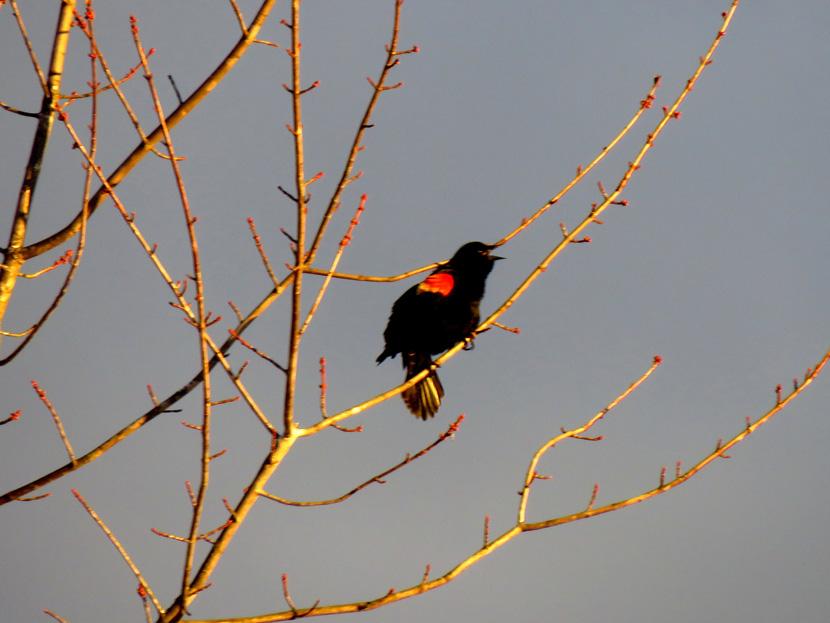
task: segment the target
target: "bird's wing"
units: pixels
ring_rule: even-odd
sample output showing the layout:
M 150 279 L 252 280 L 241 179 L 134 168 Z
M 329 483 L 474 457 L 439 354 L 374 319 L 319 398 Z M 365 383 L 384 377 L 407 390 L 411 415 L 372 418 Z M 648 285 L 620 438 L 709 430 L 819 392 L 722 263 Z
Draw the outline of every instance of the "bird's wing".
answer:
M 455 285 L 455 279 L 452 272 L 448 270 L 440 270 L 431 274 L 417 286 L 417 294 L 425 293 L 436 294 L 443 297 L 448 296 L 452 291 Z

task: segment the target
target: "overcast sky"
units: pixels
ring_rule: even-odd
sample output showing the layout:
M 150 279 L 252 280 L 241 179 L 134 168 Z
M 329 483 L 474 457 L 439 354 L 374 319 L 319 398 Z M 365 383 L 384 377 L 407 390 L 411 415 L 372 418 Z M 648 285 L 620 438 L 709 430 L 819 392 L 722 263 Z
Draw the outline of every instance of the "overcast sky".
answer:
M 366 430 L 352 436 L 332 430 L 299 442 L 268 490 L 301 500 L 334 497 L 433 441 L 462 412 L 467 417 L 453 441 L 340 505 L 310 510 L 260 501 L 192 611 L 197 618 L 220 618 L 284 610 L 279 575 L 287 572 L 298 607 L 369 599 L 418 582 L 427 563 L 440 574 L 479 548 L 485 514 L 495 536 L 513 525 L 523 473 L 534 450 L 563 427 L 581 424 L 637 378 L 659 352 L 665 362 L 637 393 L 596 428 L 602 443 L 570 441 L 544 458 L 528 510 L 531 521 L 579 511 L 599 482 L 598 505 L 638 494 L 657 485 L 661 466 L 690 465 L 774 404 L 776 383 L 787 387 L 828 348 L 830 228 L 826 187 L 830 148 L 830 3 L 818 0 L 786 3 L 758 0 L 742 3 L 716 57 L 623 194 L 630 205 L 612 208 L 588 233 L 594 242 L 570 247 L 501 320 L 522 334 L 492 330 L 441 369 L 447 396 L 435 421 L 418 422 L 397 398 L 349 422 Z M 422 52 L 402 58 L 391 79 L 406 86 L 383 95 L 358 165 L 364 177 L 349 188 L 318 263 L 329 262 L 362 192 L 369 194 L 365 212 L 340 267 L 347 272 L 390 275 L 448 257 L 465 241 L 497 241 L 553 195 L 614 136 L 636 110 L 656 74 L 664 76 L 656 104 L 594 175 L 500 253 L 483 305 L 487 313 L 509 295 L 561 236 L 559 222 L 576 225 L 598 199 L 597 180 L 612 188 L 716 34 L 727 0 L 410 2 L 404 6 L 400 47 L 418 44 Z M 523 535 L 440 590 L 369 613 L 342 617 L 347 621 L 491 621 L 825 623 L 830 609 L 830 500 L 826 485 L 830 469 L 830 380 L 825 376 L 745 443 L 682 487 L 645 504 L 560 528 Z M 80 455 L 150 408 L 146 384 L 166 397 L 197 371 L 197 340 L 123 222 L 106 203 L 90 222 L 86 256 L 66 301 L 22 356 L 0 371 L 0 419 L 21 408 L 23 419 L 0 428 L 0 490 L 4 492 L 66 463 L 50 417 L 29 385 L 35 378 L 49 393 Z M 47 607 L 74 623 L 144 620 L 132 574 L 68 490 L 80 490 L 123 542 L 165 604 L 179 592 L 184 547 L 149 532 L 187 533 L 190 518 L 184 480 L 198 481 L 199 436 L 179 423 L 199 420 L 198 391 L 98 461 L 47 487 L 51 498 L 0 508 L 0 620 L 42 622 Z M 292 258 L 279 229 L 295 226 L 291 205 L 276 187 L 293 185 L 289 98 L 280 85 L 291 80 L 285 51 L 259 45 L 174 133 L 204 255 L 208 308 L 225 317 L 213 331 L 222 340 L 232 317 L 226 300 L 249 310 L 271 287 L 246 228 L 252 215 L 277 268 Z M 306 0 L 303 16 L 303 77 L 322 85 L 304 98 L 307 171 L 327 173 L 311 190 L 310 219 L 321 215 L 371 90 L 364 77 L 380 70 L 391 24 L 392 0 Z M 412 281 L 387 284 L 335 282 L 303 343 L 297 420 L 305 426 L 318 420 L 318 358 L 328 360 L 329 410 L 334 413 L 401 382 L 398 360 L 375 367 L 390 306 Z M 117 75 L 136 63 L 127 16 L 138 16 L 167 111 L 177 104 L 167 74 L 189 95 L 240 35 L 227 2 L 100 2 L 97 25 L 100 44 Z M 169 165 L 146 157 L 118 192 L 177 279 L 190 271 L 185 231 Z M 220 499 L 237 500 L 266 453 L 269 441 L 243 404 L 217 407 L 214 445 L 229 452 L 215 462 L 204 524 L 219 525 L 227 518 Z M 57 123 L 32 209 L 30 242 L 63 226 L 80 207 L 81 161 Z M 0 8 L 0 100 L 23 110 L 38 110 L 39 90 L 9 6 Z M 0 234 L 4 245 L 35 122 L 0 110 Z M 110 172 L 136 144 L 135 132 L 110 94 L 102 99 L 99 163 Z M 20 281 L 3 329 L 26 328 L 52 298 L 65 268 L 35 281 Z M 283 360 L 289 316 L 288 298 L 271 307 L 247 335 L 257 346 Z M 18 0 L 41 61 L 47 63 L 59 2 Z M 253 394 L 279 421 L 283 378 L 262 361 L 252 361 L 246 377 Z M 63 91 L 86 90 L 88 52 L 77 30 L 71 42 Z M 147 128 L 153 117 L 144 81 L 138 77 L 124 87 Z M 280 1 L 261 37 L 286 44 L 288 4 Z M 25 267 L 28 273 L 55 260 L 73 241 Z M 70 108 L 76 128 L 88 123 L 84 102 Z M 231 385 L 216 372 L 216 397 L 232 396 Z M 239 0 L 248 19 L 258 3 Z M 249 356 L 234 347 L 236 365 Z

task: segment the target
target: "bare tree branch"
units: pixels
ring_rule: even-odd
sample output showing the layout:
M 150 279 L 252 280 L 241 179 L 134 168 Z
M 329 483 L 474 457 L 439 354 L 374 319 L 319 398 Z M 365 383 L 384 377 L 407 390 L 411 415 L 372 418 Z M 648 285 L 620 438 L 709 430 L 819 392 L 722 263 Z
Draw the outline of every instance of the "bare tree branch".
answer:
M 336 504 L 346 500 L 362 490 L 373 484 L 385 484 L 384 478 L 425 455 L 438 445 L 447 439 L 454 437 L 464 418 L 463 413 L 433 442 L 414 454 L 407 454 L 402 461 L 379 473 L 353 488 L 349 491 L 335 498 L 317 501 L 297 501 L 277 496 L 266 491 L 261 491 L 260 496 L 285 505 L 303 507 L 320 506 Z

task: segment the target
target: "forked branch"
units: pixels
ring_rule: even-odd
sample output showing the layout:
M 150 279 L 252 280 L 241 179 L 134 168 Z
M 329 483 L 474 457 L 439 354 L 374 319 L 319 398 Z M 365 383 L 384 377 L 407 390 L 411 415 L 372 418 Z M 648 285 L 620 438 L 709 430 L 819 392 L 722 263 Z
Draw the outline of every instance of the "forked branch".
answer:
M 319 616 L 359 612 L 374 609 L 436 589 L 452 581 L 462 573 L 523 533 L 557 526 L 614 511 L 639 503 L 668 491 L 685 482 L 733 448 L 784 408 L 812 383 L 830 359 L 829 350 L 814 368 L 810 369 L 802 382 L 767 412 L 756 420 L 747 424 L 742 430 L 727 442 L 717 444 L 714 450 L 685 472 L 678 474 L 674 479 L 646 492 L 609 504 L 598 507 L 594 505 L 599 487 L 595 486 L 590 500 L 585 509 L 575 513 L 534 522 L 519 521 L 509 529 L 493 540 L 489 539 L 489 521 L 485 525 L 486 535 L 482 547 L 468 556 L 441 576 L 430 580 L 425 573 L 418 583 L 401 590 L 391 589 L 380 596 L 369 600 L 327 605 L 316 605 L 306 616 Z M 660 361 L 654 361 L 651 366 L 637 381 L 622 392 L 605 408 L 574 431 L 586 431 L 597 422 L 612 408 L 636 389 L 655 369 Z M 268 623 L 296 619 L 296 610 L 267 613 L 249 617 L 233 618 L 234 623 Z M 539 456 L 552 446 L 552 440 L 544 444 L 534 455 L 527 473 L 535 472 L 534 466 Z M 188 619 L 186 623 L 219 623 L 228 621 L 228 619 Z M 579 435 L 569 430 L 569 434 L 558 435 L 554 440 Z
M 335 498 L 317 501 L 295 501 L 272 494 L 266 491 L 260 491 L 261 496 L 285 505 L 302 507 L 321 506 L 336 504 L 345 501 L 362 490 L 373 484 L 385 484 L 384 478 L 424 456 L 437 446 L 447 439 L 453 438 L 464 419 L 463 413 L 432 443 L 415 453 L 406 455 L 402 461 L 379 473 L 353 488 L 349 491 Z
M 167 117 L 166 122 L 168 128 L 173 128 L 195 109 L 202 101 L 226 76 L 253 44 L 265 21 L 277 0 L 263 0 L 247 31 L 213 71 L 188 98 Z M 110 187 L 114 187 L 121 183 L 142 159 L 150 152 L 152 147 L 162 139 L 163 133 L 161 127 L 156 127 L 107 178 Z M 80 230 L 82 215 L 80 212 L 72 221 L 59 231 L 39 241 L 26 246 L 23 251 L 27 259 L 37 256 L 61 244 Z M 93 215 L 96 210 L 108 195 L 107 187 L 103 184 L 89 201 L 89 216 Z

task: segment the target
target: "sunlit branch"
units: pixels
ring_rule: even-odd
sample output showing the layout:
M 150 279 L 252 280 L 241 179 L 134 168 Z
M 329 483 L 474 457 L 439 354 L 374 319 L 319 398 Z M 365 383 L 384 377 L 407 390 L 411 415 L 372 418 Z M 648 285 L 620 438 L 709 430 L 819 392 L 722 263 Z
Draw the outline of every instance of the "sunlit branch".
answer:
M 137 50 L 162 132 L 179 195 L 190 247 L 192 268 L 196 291 L 195 297 L 196 313 L 192 323 L 197 331 L 199 352 L 202 369 L 202 401 L 203 413 L 201 429 L 202 446 L 200 466 L 200 483 L 193 508 L 191 525 L 182 576 L 182 600 L 186 605 L 190 586 L 190 578 L 204 505 L 210 478 L 211 446 L 211 420 L 212 410 L 210 365 L 208 350 L 208 318 L 205 307 L 204 285 L 198 241 L 195 229 L 196 220 L 191 211 L 189 200 L 176 156 L 173 140 L 170 132 L 140 35 L 136 18 L 131 18 L 133 36 Z
M 13 349 L 11 353 L 0 360 L 0 366 L 5 365 L 14 359 L 28 344 L 37 334 L 63 301 L 76 274 L 83 256 L 86 244 L 88 205 L 93 177 L 92 167 L 87 164 L 85 174 L 81 202 L 81 210 L 82 220 L 77 244 L 74 253 L 70 249 L 50 266 L 32 275 L 34 277 L 54 269 L 66 262 L 71 260 L 69 268 L 60 289 L 50 304 L 38 320 L 24 334 L 25 339 Z M 97 95 L 93 89 L 91 97 L 91 103 L 89 131 L 90 141 L 89 153 L 90 159 L 94 163 L 97 152 L 98 108 Z M 90 35 L 90 84 L 97 85 L 97 67 L 93 44 L 94 38 L 94 12 L 91 7 L 91 0 L 87 0 L 89 5 L 87 12 L 87 28 Z M 26 274 L 22 273 L 19 275 L 25 278 Z
M 361 197 L 358 207 L 352 219 L 349 224 L 348 228 L 341 240 L 330 267 L 330 271 L 327 275 L 312 305 L 300 330 L 301 334 L 305 333 L 317 310 L 330 283 L 332 278 L 332 274 L 336 269 L 346 248 L 351 243 L 351 238 L 355 228 L 359 222 L 361 214 L 364 210 L 367 196 L 365 192 Z
M 558 202 L 590 172 L 620 141 L 633 127 L 640 118 L 644 111 L 651 107 L 655 98 L 655 93 L 661 82 L 660 76 L 655 76 L 652 85 L 644 99 L 640 101 L 640 106 L 632 117 L 619 133 L 600 152 L 586 167 L 578 167 L 576 175 L 553 197 L 529 217 L 525 218 L 520 225 L 497 242 L 494 246 L 503 246 L 541 216 L 551 207 Z
M 117 209 L 146 254 L 170 290 L 177 299 L 179 308 L 186 314 L 189 321 L 196 322 L 196 315 L 183 295 L 183 290 L 178 289 L 169 273 L 163 264 L 154 246 L 150 246 L 136 224 L 134 216 L 128 212 L 113 189 L 110 189 L 110 196 Z M 210 369 L 219 361 L 253 412 L 273 436 L 276 431 L 258 406 L 233 370 L 223 353 L 229 348 L 235 338 L 228 339 L 221 347 L 217 346 L 209 334 L 205 334 L 207 343 L 215 355 L 210 362 Z M 65 114 L 61 113 L 61 118 L 82 155 L 87 159 L 87 164 L 95 171 L 102 183 L 106 186 L 108 182 L 100 169 L 91 158 Z M 242 332 L 285 288 L 284 282 L 281 289 L 270 294 L 231 333 L 235 336 Z M 202 378 L 202 371 L 186 386 L 188 394 Z M 177 397 L 172 403 L 169 398 L 164 404 L 169 405 L 178 400 Z M 128 427 L 133 432 L 138 429 Z
M 80 493 L 75 489 L 71 489 L 72 493 L 85 509 L 90 516 L 104 533 L 122 557 L 133 573 L 143 589 L 152 601 L 156 609 L 160 614 L 164 612 L 163 608 L 145 579 L 138 568 L 112 531 L 108 527 Z
M 402 590 L 391 589 L 379 597 L 369 600 L 329 605 L 318 605 L 306 616 L 320 616 L 364 611 L 374 609 L 436 589 L 450 582 L 467 569 L 480 562 L 490 554 L 523 533 L 557 526 L 614 511 L 639 503 L 668 491 L 688 480 L 717 459 L 724 458 L 726 452 L 745 439 L 787 405 L 817 378 L 830 358 L 829 350 L 813 369 L 809 370 L 801 384 L 758 419 L 748 424 L 735 436 L 726 443 L 719 443 L 713 451 L 684 473 L 677 475 L 675 479 L 647 492 L 610 504 L 598 507 L 594 507 L 598 486 L 594 486 L 591 497 L 585 509 L 579 512 L 537 522 L 519 522 L 493 540 L 489 539 L 489 525 L 485 524 L 486 535 L 482 547 L 464 559 L 443 575 L 431 581 L 426 573 L 419 583 Z M 265 623 L 294 619 L 297 613 L 289 610 L 233 619 L 187 619 L 188 623 Z M 631 387 L 620 395 L 609 407 L 628 395 L 654 368 L 654 363 L 647 373 Z
M 12 220 L 11 229 L 6 247 L 3 252 L 5 268 L 0 269 L 0 329 L 13 293 L 18 275 L 28 257 L 25 251 L 25 242 L 31 215 L 32 202 L 41 172 L 47 146 L 50 138 L 55 116 L 54 106 L 58 100 L 71 28 L 74 0 L 65 0 L 61 5 L 54 37 L 47 79 L 42 76 L 42 69 L 38 71 L 44 91 L 38 120 Z M 16 4 L 12 1 L 12 8 L 24 35 L 24 39 L 28 41 Z
M 20 272 L 18 276 L 25 279 L 36 279 L 45 274 L 46 274 L 67 263 L 72 259 L 73 252 L 70 248 L 65 253 L 50 265 L 33 273 L 28 273 Z M 4 264 L 0 264 L 0 268 L 8 268 L 8 266 Z
M 32 379 L 31 383 L 32 387 L 52 417 L 54 424 L 67 453 L 71 463 L 77 462 L 73 449 L 66 433 L 61 419 L 57 411 L 47 396 L 46 391 L 42 389 L 36 381 Z
M 47 498 L 51 496 L 53 492 L 47 492 L 47 493 L 35 496 L 19 497 L 13 500 L 19 502 L 28 502 L 39 501 Z
M 701 459 L 693 466 L 684 472 L 678 471 L 673 479 L 666 483 L 664 471 L 658 486 L 641 494 L 599 507 L 587 508 L 583 511 L 569 515 L 535 522 L 523 523 L 521 528 L 525 531 L 537 530 L 556 526 L 614 511 L 642 502 L 668 491 L 686 482 L 704 468 L 720 458 L 726 458 L 726 453 L 745 439 L 768 421 L 785 407 L 815 380 L 830 359 L 830 351 L 827 351 L 812 371 L 805 376 L 804 381 L 784 398 L 755 421 L 747 423 L 742 430 L 725 443 L 719 441 L 714 450 Z
M 418 51 L 417 46 L 403 52 L 398 50 L 401 11 L 403 0 L 396 0 L 390 41 L 386 48 L 387 56 L 377 80 L 369 82 L 373 87 L 373 91 L 357 130 L 348 154 L 345 165 L 340 178 L 318 227 L 316 234 L 307 254 L 304 263 L 309 265 L 313 263 L 328 226 L 334 214 L 340 206 L 342 194 L 346 187 L 360 176 L 352 174 L 358 153 L 363 149 L 361 144 L 366 130 L 372 127 L 371 119 L 380 96 L 387 89 L 385 85 L 390 71 L 399 64 L 399 55 Z
M 230 514 L 233 520 L 222 530 L 192 581 L 191 586 L 190 599 L 207 586 L 209 579 L 237 532 L 260 497 L 259 492 L 263 490 L 268 481 L 280 465 L 297 440 L 297 436 L 287 435 L 274 440 L 273 446 L 239 502 Z M 159 619 L 159 623 L 169 623 L 180 620 L 182 613 L 182 602 L 181 597 Z
M 301 336 L 301 326 L 303 274 L 306 264 L 306 240 L 307 206 L 305 167 L 305 149 L 302 102 L 300 22 L 301 12 L 301 0 L 291 0 L 291 48 L 287 51 L 291 61 L 292 89 L 291 89 L 293 125 L 289 127 L 293 138 L 294 152 L 294 176 L 296 199 L 296 219 L 294 279 L 292 285 L 291 319 L 288 339 L 287 368 L 284 388 L 283 419 L 284 435 L 290 436 L 295 426 L 294 413 L 296 398 L 296 386 Z
M 237 0 L 230 0 L 231 7 L 237 19 L 240 28 L 243 35 L 247 34 L 247 29 L 244 17 L 236 1 Z
M 448 438 L 452 438 L 459 428 L 464 418 L 463 413 L 433 442 L 414 454 L 407 454 L 402 461 L 370 478 L 342 495 L 331 499 L 316 501 L 295 501 L 272 494 L 266 491 L 261 491 L 259 495 L 285 505 L 303 507 L 320 506 L 336 504 L 346 500 L 367 487 L 375 483 L 380 484 L 385 484 L 384 478 L 430 452 L 434 448 Z
M 44 613 L 60 623 L 68 623 L 70 622 L 66 619 L 48 609 L 44 609 L 43 611 Z
M 34 330 L 34 326 L 33 326 L 23 331 L 15 332 L 3 330 L 0 330 L 0 335 L 8 337 L 19 338 L 23 338 L 31 334 Z
M 35 72 L 38 78 L 44 96 L 48 97 L 50 93 L 50 89 L 46 77 L 40 64 L 30 38 L 21 13 L 17 4 L 16 0 L 9 0 L 9 4 L 16 21 L 26 48 L 29 54 Z
M 137 75 L 137 72 L 140 67 L 140 63 L 128 70 L 126 74 L 119 79 L 112 78 L 111 84 L 107 85 L 82 93 L 73 92 L 68 94 L 62 94 L 60 99 L 71 101 L 89 98 L 115 89 L 128 81 Z M 95 55 L 100 54 L 96 44 L 93 43 L 93 49 L 91 53 Z M 109 71 L 108 65 L 105 71 Z M 102 62 L 102 67 L 105 65 Z M 111 76 L 107 75 L 108 79 Z
M 170 408 L 196 388 L 201 381 L 202 375 L 200 370 L 186 383 L 152 408 L 138 417 L 82 456 L 78 457 L 75 463 L 68 463 L 27 483 L 0 495 L 0 505 L 14 501 L 91 463 L 100 458 L 107 452 L 162 414 L 170 412 Z M 292 273 L 282 281 L 280 290 L 273 290 L 262 299 L 235 328 L 236 333 L 242 333 L 283 293 L 293 277 Z M 211 368 L 221 361 L 226 370 L 233 374 L 230 364 L 219 354 L 228 351 L 236 340 L 231 336 L 220 346 L 214 350 L 214 356 L 211 360 Z M 270 431 L 274 430 L 260 410 L 256 414 Z
M 707 51 L 699 60 L 698 66 L 672 105 L 665 108 L 663 116 L 649 135 L 641 148 L 629 165 L 613 192 L 609 193 L 599 205 L 592 206 L 590 213 L 574 230 L 563 236 L 562 240 L 542 261 L 537 267 L 503 303 L 480 325 L 479 330 L 488 327 L 504 313 L 529 287 L 547 268 L 554 259 L 568 246 L 611 205 L 619 205 L 618 197 L 640 167 L 642 161 L 670 120 L 678 118 L 678 109 L 693 88 L 699 77 L 711 62 L 711 58 L 724 35 L 738 4 L 738 0 L 734 0 L 729 11 L 723 13 L 723 21 L 719 30 Z
M 329 270 L 312 267 L 306 267 L 305 273 L 338 279 L 350 280 L 367 282 L 386 283 L 397 282 L 422 273 L 432 270 L 447 262 L 445 261 L 434 263 L 392 276 L 379 276 L 332 272 Z
M 147 136 L 141 126 L 137 116 L 120 86 L 136 75 L 141 65 L 140 61 L 135 67 L 131 68 L 123 78 L 116 80 L 103 52 L 99 47 L 92 28 L 93 19 L 84 19 L 76 10 L 75 14 L 76 20 L 82 32 L 86 35 L 92 49 L 91 53 L 100 64 L 110 85 L 91 92 L 92 93 L 103 92 L 112 88 L 140 138 L 154 155 L 164 159 L 169 157 L 161 152 L 152 145 L 148 144 Z M 72 94 L 71 96 L 65 96 L 64 99 L 76 99 L 87 96 L 83 95 Z
M 561 434 L 552 438 L 542 445 L 534 454 L 528 467 L 520 494 L 517 521 L 520 524 L 524 523 L 526 510 L 530 492 L 533 482 L 539 478 L 536 469 L 541 458 L 551 449 L 565 439 L 572 438 L 584 439 L 583 434 L 589 430 L 606 415 L 636 390 L 656 369 L 663 362 L 659 356 L 655 356 L 650 367 L 635 381 L 629 387 L 606 406 L 581 426 L 570 430 L 563 430 Z
M 168 127 L 172 128 L 184 119 L 225 77 L 254 42 L 266 19 L 275 5 L 276 0 L 264 0 L 247 31 L 214 70 L 202 83 L 166 120 Z M 163 133 L 161 128 L 157 127 L 147 137 L 147 141 L 142 141 L 108 178 L 109 187 L 116 187 L 150 151 L 150 147 L 161 140 Z M 72 221 L 59 231 L 35 243 L 28 245 L 22 251 L 26 259 L 39 255 L 53 248 L 79 232 L 83 215 L 79 213 Z M 103 184 L 88 203 L 90 217 L 108 195 L 107 186 Z
M 258 233 L 254 219 L 250 216 L 247 220 L 252 237 L 265 269 L 275 288 L 279 288 L 279 280 L 276 276 L 273 269 L 269 258 L 262 244 L 261 238 Z

